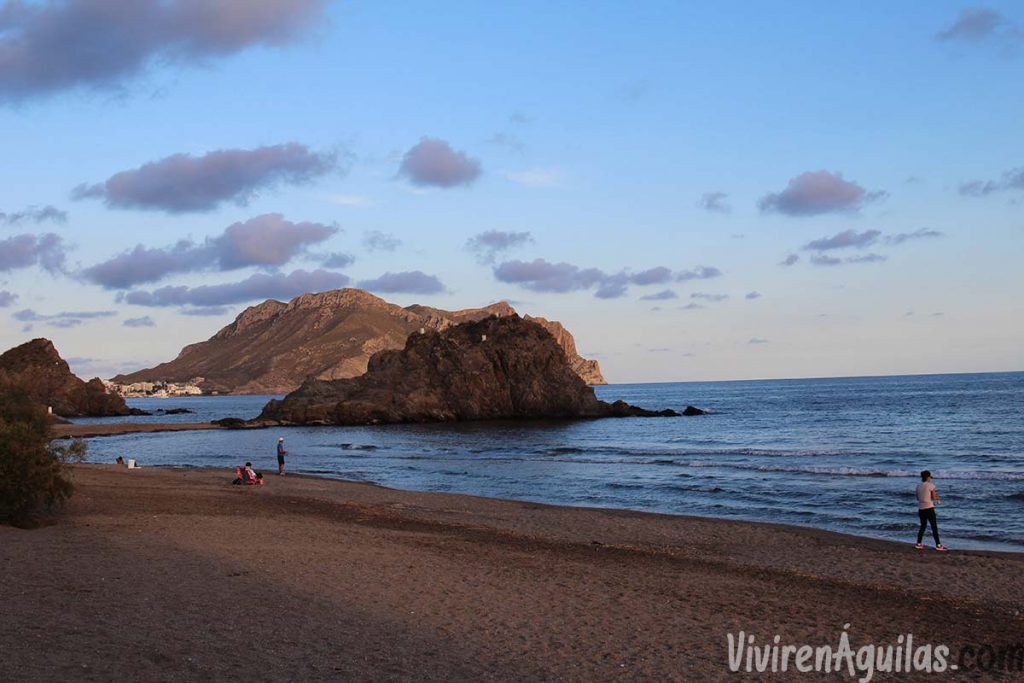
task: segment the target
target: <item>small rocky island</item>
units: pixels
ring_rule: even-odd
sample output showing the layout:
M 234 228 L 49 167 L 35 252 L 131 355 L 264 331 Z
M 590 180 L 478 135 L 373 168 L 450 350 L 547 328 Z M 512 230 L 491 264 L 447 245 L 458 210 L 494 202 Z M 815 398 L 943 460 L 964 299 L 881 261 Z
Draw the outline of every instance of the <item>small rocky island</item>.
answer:
M 674 410 L 649 411 L 618 401 L 611 404 L 598 400 L 592 388 L 574 371 L 562 347 L 545 327 L 514 314 L 455 325 L 439 332 L 431 329 L 409 335 L 403 350 L 382 350 L 371 357 L 365 375 L 339 380 L 309 380 L 282 400 L 271 400 L 251 425 L 351 425 L 472 420 L 561 418 L 566 419 L 640 416 L 647 417 L 679 416 Z

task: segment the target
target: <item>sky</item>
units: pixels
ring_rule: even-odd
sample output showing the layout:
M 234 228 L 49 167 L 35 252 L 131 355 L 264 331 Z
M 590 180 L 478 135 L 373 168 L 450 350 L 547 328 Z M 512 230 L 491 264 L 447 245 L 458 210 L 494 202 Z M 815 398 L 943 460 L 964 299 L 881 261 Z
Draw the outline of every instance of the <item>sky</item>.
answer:
M 521 312 L 562 321 L 611 383 L 1024 370 L 1024 5 L 1018 2 L 656 2 L 383 3 L 300 0 L 0 0 L 0 349 L 47 336 L 79 374 L 105 377 L 172 359 L 184 345 L 207 339 L 251 304 L 346 286 L 363 287 L 392 302 L 459 309 L 508 300 Z

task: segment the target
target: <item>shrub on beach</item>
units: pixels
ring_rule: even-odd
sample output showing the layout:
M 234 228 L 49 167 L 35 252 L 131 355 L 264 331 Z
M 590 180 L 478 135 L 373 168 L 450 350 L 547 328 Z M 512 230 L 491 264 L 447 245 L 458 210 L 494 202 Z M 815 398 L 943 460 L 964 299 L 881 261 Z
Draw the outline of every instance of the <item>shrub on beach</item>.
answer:
M 32 401 L 26 388 L 18 385 L 0 385 L 0 522 L 22 527 L 33 526 L 40 511 L 54 509 L 60 506 L 71 496 L 73 487 L 67 465 L 72 462 L 84 460 L 86 444 L 80 440 L 62 445 L 49 445 L 52 438 L 49 419 L 45 409 Z

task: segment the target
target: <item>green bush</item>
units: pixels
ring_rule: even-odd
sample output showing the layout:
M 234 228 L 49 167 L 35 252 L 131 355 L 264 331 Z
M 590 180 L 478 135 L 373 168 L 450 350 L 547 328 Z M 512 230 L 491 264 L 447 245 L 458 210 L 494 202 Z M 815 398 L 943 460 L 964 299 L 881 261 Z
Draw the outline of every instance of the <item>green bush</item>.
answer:
M 15 385 L 0 386 L 0 522 L 23 527 L 33 526 L 42 510 L 50 511 L 62 505 L 71 496 L 73 488 L 68 463 L 84 460 L 85 442 L 77 441 L 62 445 L 49 445 L 52 438 L 48 414 L 44 408 L 32 402 L 26 387 Z

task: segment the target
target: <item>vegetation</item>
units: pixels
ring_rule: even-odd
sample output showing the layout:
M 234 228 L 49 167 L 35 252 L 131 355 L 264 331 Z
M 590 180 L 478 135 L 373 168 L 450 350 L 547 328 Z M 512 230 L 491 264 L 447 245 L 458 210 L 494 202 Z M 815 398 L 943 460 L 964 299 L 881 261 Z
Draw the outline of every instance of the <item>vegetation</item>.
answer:
M 50 421 L 46 410 L 31 400 L 26 386 L 0 384 L 0 523 L 29 528 L 37 523 L 39 512 L 57 509 L 72 495 L 73 487 L 68 464 L 85 460 L 85 443 L 80 440 L 61 445 L 51 445 Z

